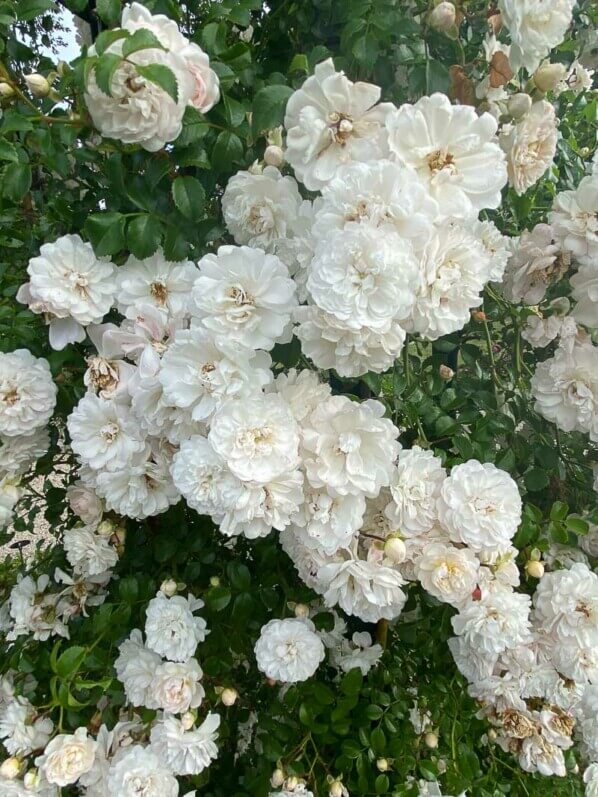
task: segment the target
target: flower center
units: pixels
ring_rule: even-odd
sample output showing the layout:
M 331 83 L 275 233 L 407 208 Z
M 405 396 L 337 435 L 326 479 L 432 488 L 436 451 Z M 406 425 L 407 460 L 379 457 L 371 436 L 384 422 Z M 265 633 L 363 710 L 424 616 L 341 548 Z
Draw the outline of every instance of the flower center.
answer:
M 19 399 L 19 395 L 18 391 L 16 387 L 12 387 L 5 391 L 2 396 L 2 400 L 6 405 L 11 406 L 17 403 Z
M 344 432 L 339 437 L 339 451 L 345 454 L 351 453 L 359 449 L 360 443 L 360 436 L 353 432 Z
M 454 156 L 446 150 L 440 149 L 428 154 L 426 158 L 430 172 L 434 175 L 443 170 L 446 169 L 452 173 L 456 172 Z
M 233 300 L 236 306 L 254 305 L 254 298 L 240 286 L 231 286 L 228 291 L 228 297 Z
M 350 138 L 354 131 L 354 127 L 352 119 L 348 115 L 337 112 L 331 112 L 328 117 L 329 125 L 333 140 L 338 144 L 342 146 L 345 146 L 348 139 Z
M 120 430 L 117 424 L 113 422 L 109 422 L 101 428 L 100 433 L 101 437 L 107 442 L 113 442 L 116 438 Z
M 161 281 L 158 280 L 151 283 L 150 288 L 150 294 L 156 301 L 160 306 L 165 306 L 168 296 L 168 291 L 166 285 Z

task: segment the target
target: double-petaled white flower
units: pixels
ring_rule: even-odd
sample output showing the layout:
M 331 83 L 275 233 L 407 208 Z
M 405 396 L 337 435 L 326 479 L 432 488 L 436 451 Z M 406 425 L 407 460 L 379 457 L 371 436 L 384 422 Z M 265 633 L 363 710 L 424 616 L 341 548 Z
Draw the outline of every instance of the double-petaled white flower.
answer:
M 208 254 L 199 261 L 199 275 L 194 284 L 192 313 L 197 322 L 217 335 L 225 337 L 231 342 L 249 349 L 271 349 L 283 334 L 297 303 L 295 286 L 284 263 L 276 256 L 246 246 L 238 247 L 225 245 L 219 248 L 217 254 Z
M 549 218 L 554 231 L 554 236 L 564 249 L 570 252 L 579 263 L 590 266 L 595 263 L 598 256 L 598 173 L 583 178 L 576 189 L 560 192 L 555 198 Z
M 224 405 L 213 417 L 208 437 L 210 443 L 215 451 L 226 463 L 232 472 L 241 480 L 266 483 L 297 467 L 299 463 L 298 449 L 299 443 L 299 430 L 289 408 L 281 398 L 273 393 L 238 402 L 232 401 Z
M 260 248 L 267 252 L 276 254 L 279 246 L 284 246 L 284 241 L 293 237 L 293 233 L 302 202 L 295 179 L 290 176 L 283 176 L 276 167 L 268 166 L 261 172 L 240 171 L 229 180 L 222 198 L 222 209 L 225 222 L 237 244 Z
M 49 319 L 49 344 L 56 349 L 62 349 L 69 343 L 84 341 L 85 336 L 84 325 L 100 323 L 113 304 L 115 293 L 115 267 L 109 259 L 96 257 L 91 244 L 85 242 L 77 235 L 66 235 L 41 246 L 39 255 L 30 260 L 27 269 L 30 281 L 19 289 L 16 300 L 28 304 L 32 312 L 45 314 Z
M 96 741 L 88 737 L 86 728 L 80 726 L 73 735 L 61 734 L 57 735 L 47 744 L 42 755 L 35 759 L 35 763 L 45 777 L 48 783 L 54 784 L 60 787 L 65 787 L 76 782 L 80 776 L 89 771 L 93 765 L 97 745 Z
M 563 41 L 566 32 L 571 22 L 574 0 L 499 0 L 498 7 L 505 25 L 508 29 L 512 43 L 509 57 L 512 68 L 516 70 L 523 66 L 532 74 L 550 51 Z
M 432 197 L 437 201 L 440 213 L 445 217 L 471 218 L 484 208 L 497 208 L 501 201 L 501 191 L 507 180 L 505 159 L 496 139 L 497 122 L 488 112 L 478 116 L 474 108 L 466 105 L 452 105 L 445 95 L 437 93 L 421 98 L 415 105 L 405 104 L 387 118 L 390 150 L 399 162 L 413 168 L 427 187 Z
M 174 662 L 186 662 L 194 653 L 198 644 L 204 640 L 207 634 L 205 619 L 195 616 L 194 612 L 203 606 L 203 602 L 190 594 L 187 598 L 178 595 L 168 598 L 162 592 L 158 592 L 157 596 L 149 602 L 146 612 L 145 630 L 147 647 L 156 653 Z
M 518 195 L 525 193 L 528 189 L 537 183 L 551 166 L 555 155 L 558 136 L 556 116 L 553 105 L 545 100 L 540 100 L 534 104 L 521 120 L 515 124 L 504 126 L 500 136 L 500 144 L 506 153 L 509 181 Z
M 314 73 L 290 98 L 287 104 L 284 125 L 287 132 L 285 157 L 294 170 L 297 177 L 310 190 L 318 190 L 327 184 L 334 176 L 340 166 L 354 161 L 363 162 L 376 160 L 388 154 L 386 138 L 385 121 L 393 106 L 388 103 L 377 104 L 382 92 L 378 86 L 361 82 L 353 83 L 341 72 L 336 72 L 331 58 L 315 66 Z
M 57 387 L 53 381 L 48 361 L 42 358 L 36 358 L 26 349 L 18 349 L 9 353 L 0 353 L 0 434 L 9 437 L 31 434 L 35 430 L 45 425 L 51 417 L 56 403 Z
M 124 29 L 133 33 L 138 30 L 145 29 L 151 31 L 168 51 L 176 54 L 182 59 L 191 79 L 192 86 L 188 103 L 204 114 L 208 111 L 220 100 L 219 81 L 218 76 L 210 66 L 210 61 L 208 56 L 197 43 L 189 41 L 181 32 L 176 22 L 162 14 L 152 14 L 140 3 L 134 2 L 123 9 L 121 24 Z
M 470 460 L 462 464 L 455 466 L 441 487 L 437 505 L 439 521 L 454 542 L 466 544 L 475 551 L 489 549 L 502 550 L 508 548 L 521 520 L 521 500 L 517 486 L 509 474 L 490 463 L 481 463 L 476 460 Z
M 389 419 L 384 418 L 384 408 L 381 403 L 371 400 L 358 404 L 343 396 L 331 396 L 316 408 L 309 419 L 309 425 L 303 429 L 302 445 L 307 479 L 314 488 L 325 487 L 333 495 L 361 495 L 375 497 L 383 486 L 387 486 L 392 478 L 393 464 L 401 447 L 397 440 L 398 431 Z
M 166 715 L 153 724 L 151 731 L 150 740 L 150 749 L 157 754 L 160 760 L 164 761 L 175 774 L 183 776 L 200 774 L 218 756 L 218 748 L 216 744 L 217 733 L 220 723 L 220 715 L 212 713 L 208 713 L 207 717 L 198 727 L 186 728 L 178 718 Z
M 598 441 L 598 347 L 594 346 L 590 340 L 574 340 L 558 347 L 553 357 L 538 364 L 531 382 L 536 411 L 548 420 L 553 422 L 564 431 L 579 431 L 589 434 L 591 440 Z
M 174 318 L 189 311 L 191 290 L 198 273 L 197 267 L 191 261 L 168 262 L 160 248 L 153 255 L 142 260 L 130 255 L 125 264 L 117 269 L 116 274 L 117 289 L 116 293 L 117 305 L 120 313 L 135 321 L 147 305 L 153 306 Z
M 85 101 L 94 125 L 103 136 L 116 139 L 126 144 L 138 144 L 151 153 L 161 149 L 168 143 L 175 140 L 181 132 L 184 113 L 194 94 L 195 84 L 185 60 L 179 53 L 156 48 L 148 48 L 135 51 L 119 62 L 111 75 L 109 95 L 99 87 L 94 69 L 89 69 L 85 89 Z M 157 67 L 172 71 L 176 82 L 176 100 L 165 89 L 139 72 L 137 67 Z M 106 48 L 104 55 L 121 56 L 125 39 L 120 38 Z M 96 55 L 93 45 L 88 51 L 89 55 Z
M 324 646 L 310 619 L 298 619 L 271 620 L 261 629 L 260 636 L 255 645 L 255 653 L 258 669 L 268 677 L 284 683 L 293 683 L 307 679 L 314 674 L 325 655 Z
M 164 355 L 159 375 L 166 401 L 172 405 L 189 411 L 194 421 L 208 421 L 227 399 L 242 400 L 259 393 L 272 379 L 270 356 L 264 351 L 248 352 L 223 337 L 217 337 L 207 329 L 195 327 L 189 330 L 180 330 Z
M 363 328 L 383 333 L 391 329 L 393 323 L 409 315 L 415 302 L 419 276 L 416 258 L 408 242 L 392 229 L 381 231 L 375 227 L 363 224 L 349 224 L 343 229 L 332 232 L 317 248 L 309 270 L 307 289 L 314 303 L 321 309 L 355 330 Z

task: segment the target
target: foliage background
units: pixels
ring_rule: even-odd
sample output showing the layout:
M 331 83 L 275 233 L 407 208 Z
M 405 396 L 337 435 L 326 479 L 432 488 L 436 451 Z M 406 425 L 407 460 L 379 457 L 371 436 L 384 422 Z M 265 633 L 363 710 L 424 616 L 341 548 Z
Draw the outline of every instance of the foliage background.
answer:
M 49 349 L 43 320 L 14 301 L 15 292 L 26 279 L 26 264 L 42 243 L 76 231 L 119 264 L 131 253 L 142 259 L 162 244 L 169 259 L 198 258 L 227 240 L 218 200 L 229 176 L 263 155 L 266 130 L 281 123 L 285 101 L 316 63 L 331 55 L 350 77 L 380 84 L 384 99 L 399 104 L 439 90 L 461 98 L 488 67 L 478 59 L 489 13 L 487 2 L 461 2 L 460 38 L 454 40 L 425 26 L 426 1 L 387 0 L 270 0 L 267 13 L 261 0 L 196 1 L 146 0 L 152 12 L 168 14 L 207 51 L 220 77 L 223 100 L 205 117 L 188 108 L 183 133 L 175 144 L 155 154 L 101 139 L 90 126 L 82 98 L 83 58 L 59 69 L 52 98 L 37 101 L 28 95 L 21 75 L 36 71 L 46 75 L 58 65 L 39 50 L 64 35 L 51 0 L 0 1 L 0 72 L 18 87 L 18 96 L 4 101 L 0 132 L 0 350 L 24 347 L 49 360 L 60 390 L 51 453 L 37 464 L 46 501 L 30 493 L 15 529 L 29 529 L 42 510 L 56 539 L 75 519 L 65 511 L 65 487 L 49 481 L 58 460 L 68 468 L 70 453 L 63 447 L 64 419 L 84 392 L 85 344 L 57 352 Z M 549 780 L 522 772 L 516 762 L 486 742 L 487 724 L 476 719 L 476 708 L 446 646 L 453 610 L 412 586 L 404 615 L 389 633 L 384 661 L 364 679 L 356 669 L 337 682 L 325 666 L 307 683 L 291 687 L 283 697 L 256 671 L 252 649 L 263 622 L 293 613 L 287 604 L 312 599 L 273 537 L 230 547 L 209 522 L 180 503 L 166 514 L 139 524 L 128 520 L 126 546 L 107 603 L 70 623 L 70 642 L 18 642 L 0 658 L 0 668 L 36 673 L 39 700 L 63 730 L 114 724 L 125 697 L 112 669 L 118 643 L 132 627 L 142 625 L 145 607 L 164 577 L 173 576 L 206 601 L 205 614 L 211 633 L 200 652 L 210 706 L 217 703 L 216 686 L 235 686 L 241 698 L 233 708 L 221 708 L 220 757 L 211 768 L 189 782 L 210 797 L 264 795 L 276 762 L 316 783 L 315 794 L 327 794 L 326 775 L 341 775 L 351 794 L 411 794 L 407 776 L 432 780 L 446 764 L 442 790 L 455 795 L 467 787 L 471 795 L 578 795 L 583 791 L 572 752 L 568 753 L 569 778 Z M 432 447 L 450 466 L 470 457 L 492 462 L 515 477 L 524 496 L 524 519 L 515 541 L 523 566 L 533 547 L 546 551 L 551 543 L 572 544 L 588 527 L 577 515 L 598 518 L 590 471 L 598 455 L 583 435 L 559 433 L 533 411 L 528 382 L 538 356 L 520 338 L 528 309 L 511 305 L 489 287 L 481 315 L 461 331 L 431 344 L 412 340 L 392 373 L 351 382 L 334 377 L 334 390 L 359 396 L 380 395 L 403 432 L 401 442 Z M 515 235 L 544 218 L 555 192 L 577 186 L 594 146 L 598 101 L 566 92 L 557 99 L 561 136 L 554 169 L 522 198 L 510 193 L 499 212 L 488 214 L 506 234 Z M 120 0 L 69 0 L 60 4 L 92 23 L 94 37 L 119 22 Z M 574 24 L 555 58 L 571 63 L 586 29 L 598 21 L 598 4 L 587 0 L 576 5 Z M 413 688 L 431 713 L 440 747 L 430 751 L 408 721 Z M 258 716 L 257 744 L 235 759 L 239 727 L 254 710 Z M 27 568 L 39 574 L 65 564 L 60 546 L 38 552 Z M 6 598 L 21 563 L 17 556 L 0 564 L 0 598 Z M 280 368 L 300 362 L 296 340 L 272 353 Z M 375 765 L 380 757 L 392 759 L 391 770 L 381 774 Z M 440 379 L 440 364 L 453 368 L 453 379 Z M 249 43 L 238 36 L 250 23 L 255 31 Z M 317 617 L 319 627 L 331 626 L 331 614 Z M 549 298 L 568 291 L 566 281 L 558 284 Z

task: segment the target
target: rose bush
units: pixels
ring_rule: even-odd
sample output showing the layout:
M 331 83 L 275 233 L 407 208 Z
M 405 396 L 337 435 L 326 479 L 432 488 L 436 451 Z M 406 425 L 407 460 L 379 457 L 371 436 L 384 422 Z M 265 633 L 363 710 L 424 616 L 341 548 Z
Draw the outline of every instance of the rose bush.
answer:
M 65 23 L 52 0 L 0 0 L 0 215 L 0 526 L 4 560 L 0 566 L 0 795 L 116 797 L 347 795 L 594 795 L 598 793 L 598 174 L 595 154 L 598 99 L 593 88 L 598 10 L 592 0 L 500 0 L 496 3 L 375 0 L 232 0 L 62 1 L 73 15 L 81 53 L 68 64 L 56 58 Z

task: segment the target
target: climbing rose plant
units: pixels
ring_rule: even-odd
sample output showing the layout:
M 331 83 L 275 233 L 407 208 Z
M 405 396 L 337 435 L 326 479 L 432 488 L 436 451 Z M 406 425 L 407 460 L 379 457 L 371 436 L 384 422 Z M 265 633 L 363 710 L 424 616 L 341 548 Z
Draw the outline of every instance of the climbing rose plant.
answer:
M 0 523 L 4 556 L 0 569 L 0 794 L 92 797 L 434 795 L 598 795 L 598 196 L 595 2 L 552 0 L 432 2 L 425 0 L 224 0 L 121 2 L 117 0 L 0 0 L 0 215 Z M 64 35 L 81 48 L 70 64 L 57 58 Z

